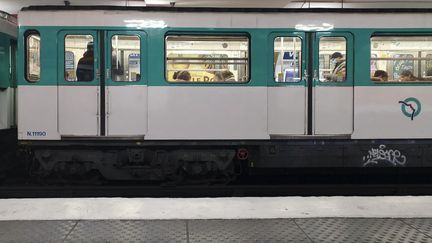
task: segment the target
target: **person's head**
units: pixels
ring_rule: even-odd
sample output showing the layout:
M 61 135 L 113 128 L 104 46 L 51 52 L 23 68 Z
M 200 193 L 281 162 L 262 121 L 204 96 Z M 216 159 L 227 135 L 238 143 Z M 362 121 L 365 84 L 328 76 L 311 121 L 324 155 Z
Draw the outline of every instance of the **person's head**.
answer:
M 330 59 L 333 64 L 335 64 L 340 63 L 343 59 L 343 55 L 339 52 L 335 52 L 332 54 Z
M 173 75 L 173 79 L 176 80 L 178 75 L 180 71 L 175 71 Z
M 189 81 L 191 80 L 191 76 L 189 72 L 187 71 L 180 71 L 177 75 L 176 77 L 178 81 Z
M 87 51 L 93 51 L 93 42 L 91 41 L 92 42 L 88 42 L 87 45 Z
M 388 81 L 388 73 L 386 71 L 382 70 L 376 70 L 373 76 L 373 77 L 378 78 L 382 81 Z
M 220 71 L 215 73 L 214 80 L 214 81 L 218 82 L 223 81 L 234 81 L 234 76 L 232 72 L 228 70 L 223 70 L 225 71 Z
M 88 42 L 87 45 L 87 49 L 84 54 L 83 56 L 88 57 L 92 57 L 94 53 L 93 52 L 93 42 Z
M 405 70 L 400 73 L 400 81 L 414 81 L 416 79 L 412 72 L 409 70 Z

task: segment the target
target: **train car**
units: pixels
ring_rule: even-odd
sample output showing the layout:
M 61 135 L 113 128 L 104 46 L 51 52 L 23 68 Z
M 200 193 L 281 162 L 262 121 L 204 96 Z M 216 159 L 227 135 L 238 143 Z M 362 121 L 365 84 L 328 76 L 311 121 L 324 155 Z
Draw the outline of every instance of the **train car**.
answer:
M 432 167 L 432 85 L 432 17 L 430 10 L 390 9 L 244 9 L 80 7 L 37 6 L 25 8 L 19 13 L 18 98 L 18 136 L 21 145 L 28 149 L 36 163 L 35 170 L 41 177 L 54 174 L 82 177 L 94 173 L 109 179 L 166 180 L 176 178 L 231 178 L 243 171 L 276 168 Z
M 14 17 L 4 12 L 0 12 L 0 130 L 8 129 L 15 126 L 15 91 L 16 85 L 15 72 L 16 62 L 15 64 L 16 56 L 16 48 L 17 44 L 16 40 L 17 36 L 17 22 Z

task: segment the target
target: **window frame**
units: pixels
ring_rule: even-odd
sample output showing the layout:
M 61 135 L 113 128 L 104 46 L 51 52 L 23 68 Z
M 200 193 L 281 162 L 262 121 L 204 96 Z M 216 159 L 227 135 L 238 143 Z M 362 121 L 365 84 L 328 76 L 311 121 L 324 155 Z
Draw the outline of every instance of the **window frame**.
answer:
M 24 67 L 25 65 L 24 72 L 24 77 L 27 82 L 32 83 L 37 83 L 41 81 L 42 74 L 42 70 L 41 65 L 42 67 L 41 53 L 42 45 L 42 41 L 41 35 L 39 31 L 35 29 L 31 29 L 33 30 L 29 30 L 25 31 L 24 36 L 24 55 L 25 53 L 24 60 Z M 28 53 L 29 49 L 28 41 L 30 36 L 33 36 L 31 35 L 35 35 L 39 36 L 40 41 L 39 54 L 39 60 L 40 64 L 39 69 L 39 78 L 36 80 L 30 80 L 29 77 L 29 57 Z
M 251 75 L 252 77 L 251 62 L 251 37 L 249 33 L 245 32 L 233 32 L 213 33 L 205 32 L 201 33 L 187 32 L 167 32 L 164 37 L 164 70 L 163 68 L 164 74 L 164 81 L 169 84 L 173 85 L 180 84 L 187 85 L 185 84 L 194 85 L 210 85 L 214 84 L 219 85 L 227 84 L 242 85 L 248 84 L 252 81 Z M 219 38 L 228 37 L 246 37 L 248 44 L 248 57 L 246 66 L 247 68 L 248 79 L 244 81 L 214 82 L 192 81 L 168 81 L 167 74 L 167 38 L 171 36 L 175 36 L 206 37 L 221 37 Z
M 111 38 L 109 38 L 109 47 L 108 47 L 110 52 L 109 56 L 110 76 L 109 78 L 112 82 L 117 83 L 135 83 L 139 82 L 143 80 L 142 71 L 143 64 L 142 51 L 143 51 L 142 46 L 142 41 L 143 39 L 140 34 L 136 33 L 115 33 L 111 35 Z M 140 64 L 139 68 L 140 72 L 140 79 L 139 79 L 132 81 L 124 80 L 120 80 L 118 81 L 113 79 L 112 60 L 112 53 L 113 49 L 112 42 L 114 36 L 133 36 L 138 37 L 139 43 L 139 51 L 140 56 L 139 60 Z
M 372 38 L 375 37 L 431 37 L 432 39 L 432 34 L 429 32 L 402 32 L 398 31 L 384 32 L 379 31 L 377 32 L 373 32 L 369 37 L 369 46 L 370 50 L 368 54 L 369 60 L 368 65 L 369 81 L 376 85 L 397 84 L 409 85 L 410 84 L 431 84 L 432 80 L 420 81 L 422 80 L 408 81 L 380 81 L 372 80 L 371 68 L 372 50 L 371 45 L 372 47 Z
M 322 84 L 323 83 L 335 83 L 342 84 L 347 82 L 348 78 L 349 68 L 348 63 L 349 45 L 349 41 L 347 37 L 341 35 L 337 35 L 337 32 L 336 32 L 332 35 L 326 36 L 328 35 L 320 36 L 318 38 L 318 54 L 317 58 L 318 64 L 317 68 L 318 74 L 318 79 L 317 81 Z M 343 38 L 345 42 L 345 76 L 344 80 L 341 81 L 325 80 L 320 79 L 320 74 L 321 70 L 320 65 L 320 58 L 319 60 L 321 49 L 320 51 L 320 46 L 322 38 Z
M 63 59 L 63 81 L 67 83 L 90 83 L 97 80 L 96 70 L 98 69 L 97 64 L 96 57 L 95 53 L 96 53 L 95 49 L 96 51 L 95 37 L 91 34 L 90 34 L 70 33 L 66 33 L 63 38 L 63 51 L 62 55 Z M 66 80 L 65 76 L 66 66 L 66 38 L 69 36 L 81 36 L 90 36 L 92 37 L 93 45 L 93 54 L 94 58 L 93 67 L 93 76 L 92 80 L 78 80 L 72 81 Z M 75 74 L 78 68 L 78 64 L 79 60 L 78 59 L 76 70 L 75 68 Z
M 303 75 L 304 69 L 303 65 L 304 59 L 303 61 L 304 56 L 304 52 L 303 48 L 304 44 L 304 38 L 301 36 L 293 34 L 294 35 L 276 35 L 273 37 L 272 46 L 273 52 L 273 56 L 275 52 L 275 42 L 277 38 L 296 38 L 300 39 L 301 54 L 301 58 L 299 61 L 299 65 L 298 65 L 300 69 L 299 72 L 299 80 L 294 82 L 278 81 L 276 81 L 275 76 L 275 74 L 276 66 L 273 58 L 273 62 L 272 69 L 273 82 L 277 83 L 278 84 L 297 84 L 303 81 Z

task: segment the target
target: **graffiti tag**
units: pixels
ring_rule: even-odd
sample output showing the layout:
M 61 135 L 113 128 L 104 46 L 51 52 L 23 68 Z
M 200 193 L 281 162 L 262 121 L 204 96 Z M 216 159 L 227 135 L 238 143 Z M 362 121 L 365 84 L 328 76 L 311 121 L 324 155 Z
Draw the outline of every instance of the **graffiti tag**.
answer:
M 368 151 L 368 155 L 364 156 L 363 157 L 363 163 L 364 161 L 363 167 L 367 166 L 371 164 L 377 164 L 380 162 L 386 162 L 391 164 L 394 166 L 405 166 L 406 162 L 406 156 L 402 154 L 399 150 L 387 149 L 386 150 L 386 145 L 381 144 L 378 148 L 372 148 Z

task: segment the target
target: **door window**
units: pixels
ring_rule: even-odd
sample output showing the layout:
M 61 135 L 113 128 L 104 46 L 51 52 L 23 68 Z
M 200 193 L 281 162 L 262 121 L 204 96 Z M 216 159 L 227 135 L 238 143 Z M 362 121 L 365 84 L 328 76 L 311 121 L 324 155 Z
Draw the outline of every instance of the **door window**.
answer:
M 140 37 L 136 35 L 114 35 L 111 39 L 111 79 L 114 81 L 139 81 L 141 78 L 141 72 L 140 74 L 141 66 Z
M 322 82 L 342 82 L 346 80 L 347 68 L 346 64 L 347 56 L 347 42 L 345 37 L 321 37 L 319 40 L 319 80 Z
M 302 40 L 298 37 L 276 37 L 274 40 L 274 80 L 277 82 L 299 82 L 301 78 L 301 68 L 302 44 Z
M 66 35 L 65 38 L 64 68 L 64 79 L 71 82 L 92 81 L 94 78 L 94 59 L 95 61 L 94 52 L 94 43 L 92 35 Z

